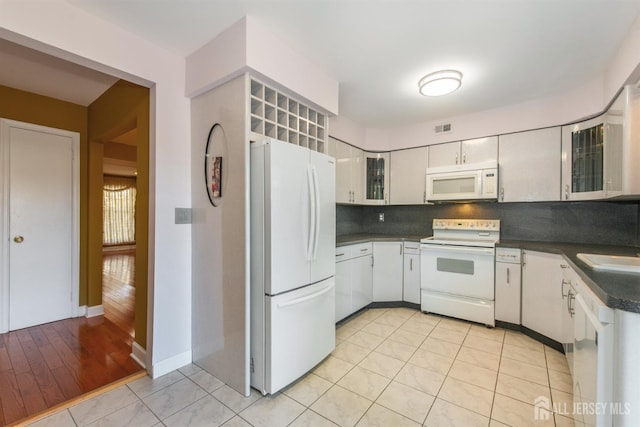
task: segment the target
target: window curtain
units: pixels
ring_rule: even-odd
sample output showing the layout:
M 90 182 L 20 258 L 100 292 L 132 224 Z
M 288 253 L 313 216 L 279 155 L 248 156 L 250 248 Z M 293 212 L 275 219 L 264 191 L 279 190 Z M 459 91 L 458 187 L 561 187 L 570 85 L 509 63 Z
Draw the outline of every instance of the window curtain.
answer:
M 103 246 L 135 244 L 135 214 L 136 192 L 136 179 L 127 177 L 104 176 L 103 199 Z

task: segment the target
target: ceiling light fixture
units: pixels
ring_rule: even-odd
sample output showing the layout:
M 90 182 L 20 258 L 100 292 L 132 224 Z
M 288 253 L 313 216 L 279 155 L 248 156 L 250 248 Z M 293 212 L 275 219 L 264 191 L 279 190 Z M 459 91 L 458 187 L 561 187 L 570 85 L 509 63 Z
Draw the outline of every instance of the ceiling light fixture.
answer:
M 455 70 L 442 70 L 428 74 L 421 79 L 418 84 L 420 93 L 426 96 L 439 96 L 448 94 L 458 89 L 461 85 L 462 73 Z

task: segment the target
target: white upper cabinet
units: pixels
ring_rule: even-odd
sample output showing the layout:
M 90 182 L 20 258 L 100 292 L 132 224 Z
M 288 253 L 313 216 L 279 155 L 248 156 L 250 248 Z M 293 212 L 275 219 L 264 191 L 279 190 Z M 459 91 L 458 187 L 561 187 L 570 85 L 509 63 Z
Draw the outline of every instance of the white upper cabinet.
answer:
M 605 114 L 596 118 L 581 122 L 573 125 L 563 126 L 562 131 L 562 199 L 567 200 L 587 200 L 602 199 L 620 194 L 621 187 L 622 127 L 622 120 L 617 121 L 615 116 Z
M 498 147 L 498 136 L 487 137 L 434 145 L 429 146 L 428 168 L 432 168 L 491 162 L 497 161 Z
M 461 164 L 470 164 L 492 162 L 496 162 L 498 155 L 498 136 L 492 136 L 488 137 L 466 140 L 461 142 Z
M 640 122 L 640 89 L 627 85 L 606 113 L 596 118 L 571 125 L 562 126 L 562 176 L 561 199 L 566 200 L 589 200 L 615 197 L 624 198 L 637 198 L 640 193 L 640 169 L 637 165 L 640 161 L 640 133 L 638 129 Z
M 389 185 L 390 181 L 389 174 L 389 153 L 377 153 L 363 152 L 364 164 L 363 163 L 364 172 L 363 176 L 364 180 L 364 195 L 363 200 L 364 204 L 379 205 L 389 204 Z
M 416 148 L 394 151 L 390 153 L 390 204 L 397 205 L 412 205 L 425 203 L 426 197 L 425 179 L 426 169 L 428 162 L 428 147 L 421 147 Z
M 455 142 L 432 145 L 428 147 L 428 167 L 431 168 L 447 166 L 454 166 L 460 163 L 460 141 Z
M 363 169 L 362 167 L 363 163 L 362 150 L 330 137 L 328 147 L 330 155 L 334 155 L 336 159 L 336 202 L 347 204 L 358 204 L 362 203 L 362 194 L 363 186 L 362 181 Z
M 499 136 L 499 202 L 550 201 L 560 201 L 561 127 L 548 128 Z

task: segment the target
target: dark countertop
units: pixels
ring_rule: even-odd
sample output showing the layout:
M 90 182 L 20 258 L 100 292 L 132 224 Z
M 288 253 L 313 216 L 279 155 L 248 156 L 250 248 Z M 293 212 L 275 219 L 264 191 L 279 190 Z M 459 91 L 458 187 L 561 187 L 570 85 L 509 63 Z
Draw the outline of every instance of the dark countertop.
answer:
M 577 258 L 577 253 L 588 253 L 627 256 L 637 256 L 640 252 L 640 248 L 619 246 L 565 243 L 501 240 L 496 247 L 510 247 L 536 251 L 560 254 L 565 258 L 568 263 L 584 281 L 587 286 L 609 307 L 626 311 L 640 313 L 640 274 L 630 273 L 603 272 L 594 270 Z
M 380 234 L 360 233 L 355 234 L 350 234 L 338 236 L 336 238 L 336 245 L 337 247 L 354 244 L 378 241 L 404 241 L 419 242 L 423 238 L 428 236 L 416 236 L 398 235 Z
M 511 240 L 501 240 L 496 247 L 508 247 L 559 254 L 563 256 L 569 264 L 583 280 L 588 287 L 609 307 L 631 312 L 640 313 L 640 274 L 628 273 L 600 272 L 592 269 L 576 257 L 578 253 L 589 253 L 628 256 L 638 256 L 640 252 L 640 247 L 633 247 L 601 245 Z M 336 236 L 336 247 L 353 244 L 377 241 L 409 241 L 418 242 L 426 236 L 396 235 L 360 233 Z

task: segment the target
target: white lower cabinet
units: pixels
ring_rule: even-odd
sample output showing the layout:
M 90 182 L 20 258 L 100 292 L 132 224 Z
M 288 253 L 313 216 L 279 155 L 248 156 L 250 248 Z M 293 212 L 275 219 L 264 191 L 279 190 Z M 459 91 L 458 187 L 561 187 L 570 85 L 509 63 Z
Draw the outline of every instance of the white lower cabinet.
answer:
M 373 247 L 374 260 L 373 273 L 373 302 L 394 302 L 403 300 L 403 242 L 374 242 Z
M 561 255 L 532 251 L 522 250 L 522 325 L 527 328 L 539 333 L 560 343 L 566 340 L 564 336 L 563 325 L 563 319 L 566 302 L 562 295 L 562 272 L 561 265 L 565 263 Z
M 345 260 L 336 262 L 335 279 L 335 295 L 336 299 L 335 306 L 335 320 L 336 322 L 346 317 L 351 314 L 352 296 L 351 276 L 352 264 L 351 260 Z M 339 250 L 343 248 L 338 248 Z
M 351 267 L 352 277 L 351 281 L 352 287 L 352 301 L 351 312 L 357 311 L 370 304 L 373 300 L 373 257 L 371 253 L 371 244 L 368 244 L 368 251 L 366 255 L 355 258 L 351 260 Z
M 366 306 L 372 302 L 372 279 L 373 271 L 372 266 L 373 262 L 372 251 L 372 243 L 363 243 L 361 244 L 349 245 L 336 248 L 336 273 L 335 277 L 336 283 L 335 322 L 339 321 L 347 317 L 358 310 Z
M 404 254 L 403 259 L 404 263 L 403 274 L 403 301 L 418 304 L 420 304 L 420 246 L 419 242 L 404 242 Z
M 517 325 L 521 325 L 521 253 L 520 249 L 512 248 L 497 248 L 496 253 L 495 276 L 495 320 L 511 323 Z

